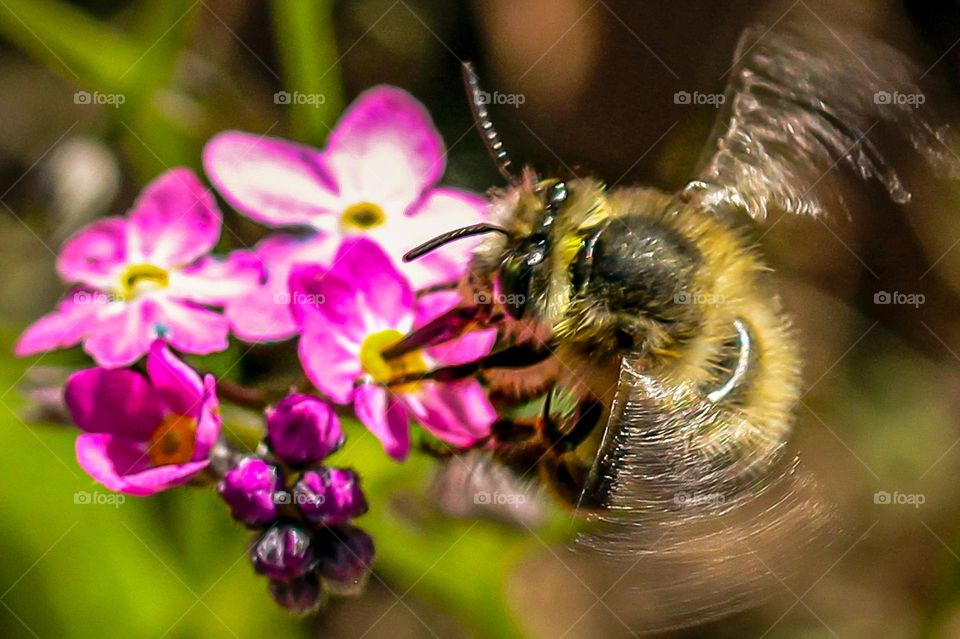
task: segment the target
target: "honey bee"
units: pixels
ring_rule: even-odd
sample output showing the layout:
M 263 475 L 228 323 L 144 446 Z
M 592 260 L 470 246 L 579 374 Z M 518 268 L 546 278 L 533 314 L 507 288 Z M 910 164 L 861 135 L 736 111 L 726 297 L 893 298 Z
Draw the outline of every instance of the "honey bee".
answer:
M 820 216 L 840 209 L 834 172 L 848 171 L 858 181 L 877 180 L 895 202 L 911 197 L 901 178 L 868 135 L 877 123 L 894 126 L 915 155 L 936 171 L 957 169 L 943 145 L 945 133 L 909 105 L 877 100 L 875 95 L 918 94 L 916 70 L 901 52 L 862 35 L 830 33 L 786 23 L 775 30 L 749 29 L 741 39 L 722 111 L 695 177 L 678 193 L 643 187 L 608 188 L 596 178 L 544 176 L 527 167 L 517 173 L 489 117 L 473 67 L 463 66 L 475 122 L 509 186 L 491 191 L 492 222 L 449 231 L 407 253 L 412 260 L 461 238 L 483 235 L 458 286 L 464 302 L 383 352 L 388 359 L 483 328 L 499 328 L 499 348 L 476 362 L 437 369 L 417 377 L 449 382 L 479 374 L 496 396 L 521 401 L 543 398 L 538 419 L 501 418 L 482 450 L 521 476 L 535 474 L 563 501 L 606 525 L 581 537 L 579 542 L 622 563 L 648 558 L 648 591 L 657 593 L 667 625 L 728 613 L 749 603 L 785 562 L 783 554 L 801 555 L 831 509 L 811 498 L 797 458 L 786 453 L 802 388 L 800 350 L 752 231 L 773 210 L 789 215 Z M 751 553 L 774 562 L 747 563 Z M 863 72 L 862 59 L 870 60 L 871 74 Z

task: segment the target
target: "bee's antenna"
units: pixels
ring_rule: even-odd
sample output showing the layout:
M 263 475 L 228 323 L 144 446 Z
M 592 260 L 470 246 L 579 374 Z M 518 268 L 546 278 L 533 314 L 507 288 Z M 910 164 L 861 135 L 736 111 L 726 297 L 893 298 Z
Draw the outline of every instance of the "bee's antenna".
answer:
M 510 169 L 512 162 L 489 116 L 486 105 L 487 101 L 480 86 L 478 77 L 471 62 L 463 62 L 462 70 L 465 87 L 467 91 L 475 125 L 482 138 L 487 151 L 496 164 L 499 171 L 509 183 L 517 179 Z
M 433 238 L 427 241 L 406 253 L 403 257 L 403 262 L 408 262 L 419 258 L 448 243 L 467 237 L 494 232 L 500 233 L 509 237 L 509 232 L 503 227 L 485 223 L 480 223 L 449 231 Z

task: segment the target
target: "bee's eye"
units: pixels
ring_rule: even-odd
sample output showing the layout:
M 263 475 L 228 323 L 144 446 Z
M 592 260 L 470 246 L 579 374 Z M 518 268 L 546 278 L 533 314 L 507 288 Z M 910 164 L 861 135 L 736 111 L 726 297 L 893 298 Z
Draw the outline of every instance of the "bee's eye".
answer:
M 529 291 L 533 268 L 526 255 L 516 255 L 507 259 L 501 266 L 499 274 L 499 285 L 502 305 L 507 313 L 517 320 L 522 316 Z
M 568 195 L 568 191 L 566 183 L 561 181 L 551 186 L 548 190 L 546 197 L 546 207 L 551 210 L 555 210 L 561 207 L 567 199 Z

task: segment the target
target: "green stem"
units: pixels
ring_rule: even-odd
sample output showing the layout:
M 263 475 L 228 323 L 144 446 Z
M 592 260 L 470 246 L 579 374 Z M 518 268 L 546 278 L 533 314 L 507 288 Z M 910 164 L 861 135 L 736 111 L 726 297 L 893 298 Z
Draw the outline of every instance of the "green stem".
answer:
M 290 98 L 287 104 L 291 117 L 291 133 L 297 140 L 317 145 L 325 139 L 344 106 L 339 60 L 332 21 L 333 2 L 329 0 L 272 0 L 270 5 L 275 42 L 283 72 L 285 90 Z

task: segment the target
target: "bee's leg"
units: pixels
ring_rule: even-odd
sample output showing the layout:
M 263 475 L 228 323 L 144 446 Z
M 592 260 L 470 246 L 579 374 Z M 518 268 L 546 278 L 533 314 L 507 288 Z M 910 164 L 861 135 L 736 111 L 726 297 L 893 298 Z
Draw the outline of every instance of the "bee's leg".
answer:
M 599 422 L 605 408 L 601 401 L 593 397 L 589 397 L 578 404 L 575 414 L 572 427 L 567 431 L 561 431 L 554 420 L 547 416 L 544 421 L 544 434 L 551 447 L 555 447 L 564 452 L 574 449 L 586 439 L 593 431 Z
M 418 298 L 434 293 L 455 290 L 460 286 L 460 281 L 452 281 L 449 282 L 438 284 L 416 290 L 414 295 Z
M 421 327 L 408 334 L 399 342 L 384 350 L 382 354 L 385 359 L 395 359 L 413 351 L 432 346 L 454 339 L 470 330 L 489 327 L 493 322 L 489 316 L 489 308 L 483 304 L 472 306 L 457 306 L 440 315 Z
M 510 369 L 530 367 L 547 359 L 552 355 L 552 350 L 547 346 L 539 348 L 531 345 L 522 344 L 508 347 L 490 354 L 477 360 L 463 364 L 440 367 L 426 372 L 400 376 L 386 383 L 388 387 L 400 386 L 421 381 L 430 380 L 445 382 L 451 382 L 467 378 L 485 370 L 497 368 L 505 368 Z
M 518 475 L 522 477 L 535 470 L 544 455 L 549 449 L 541 434 L 542 428 L 539 420 L 516 420 L 500 419 L 492 427 L 492 449 L 493 457 L 505 465 Z
M 545 454 L 539 464 L 539 470 L 542 481 L 554 491 L 561 498 L 572 504 L 576 504 L 583 494 L 590 470 L 570 459 L 570 455 L 555 454 L 552 450 L 549 454 Z M 594 503 L 586 503 L 586 507 L 593 507 Z

